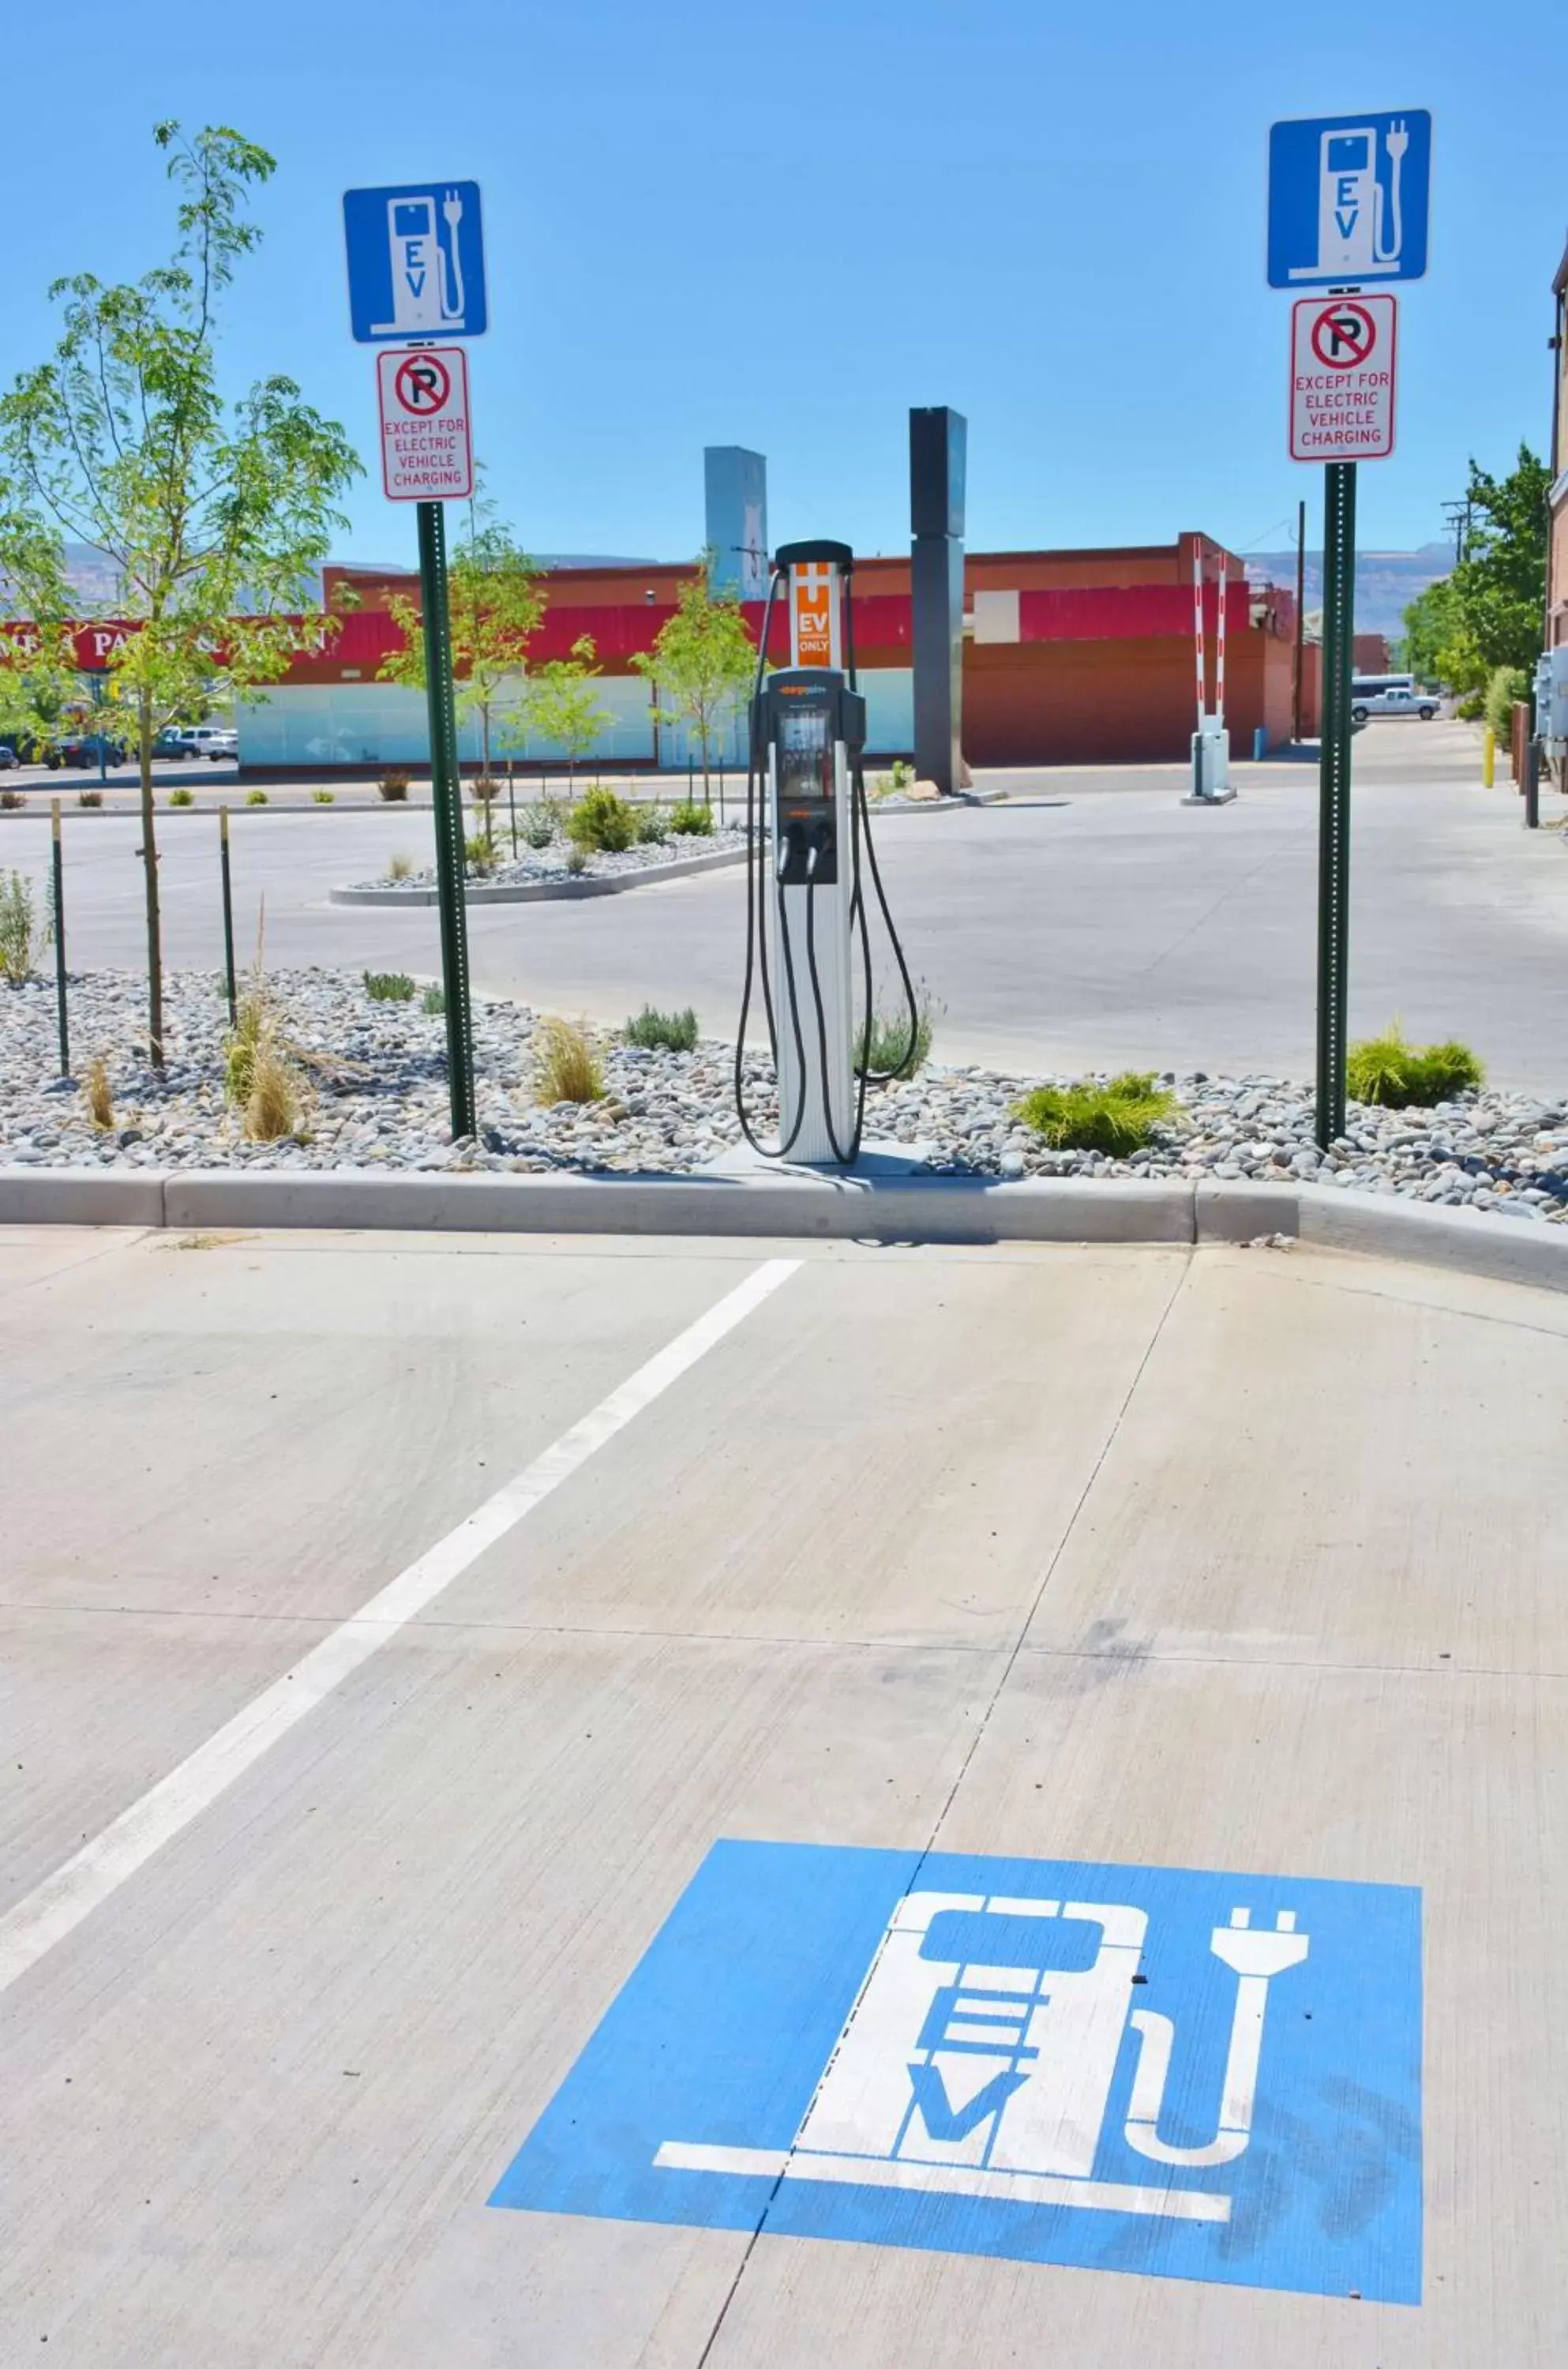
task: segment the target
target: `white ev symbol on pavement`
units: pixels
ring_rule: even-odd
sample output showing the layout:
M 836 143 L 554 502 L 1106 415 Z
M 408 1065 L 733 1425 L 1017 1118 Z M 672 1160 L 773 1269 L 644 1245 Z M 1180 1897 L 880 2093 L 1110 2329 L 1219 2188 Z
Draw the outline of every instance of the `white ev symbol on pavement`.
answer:
M 1209 2188 L 1094 2179 L 1118 2059 L 1129 2024 L 1139 2047 L 1122 2139 L 1127 2148 L 1159 2167 L 1209 2168 L 1235 2161 L 1250 2143 L 1270 1981 L 1307 1958 L 1310 1944 L 1290 1910 L 1279 1913 L 1274 1930 L 1253 1929 L 1245 1906 L 1210 1934 L 1210 1952 L 1238 1976 L 1216 2133 L 1201 2146 L 1163 2141 L 1159 2130 L 1176 2034 L 1170 2017 L 1131 2006 L 1149 1922 L 1146 1911 L 1127 1905 L 917 1892 L 901 1898 L 793 2146 L 785 2151 L 664 2142 L 654 2159 L 662 2168 L 776 2176 L 1213 2222 L 1229 2220 L 1230 2198 Z M 1019 1919 L 1086 1923 L 1099 1931 L 1089 1963 L 1072 1971 L 1041 1965 L 1047 1949 L 1024 1950 L 1017 1938 Z M 935 1919 L 959 1911 L 964 1957 L 923 1954 Z

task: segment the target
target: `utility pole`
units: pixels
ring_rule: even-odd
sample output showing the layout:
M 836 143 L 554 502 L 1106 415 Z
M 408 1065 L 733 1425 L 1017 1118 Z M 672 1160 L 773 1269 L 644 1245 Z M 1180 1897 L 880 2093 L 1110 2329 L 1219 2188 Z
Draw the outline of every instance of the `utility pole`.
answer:
M 1450 522 L 1454 535 L 1455 550 L 1455 566 L 1461 564 L 1468 555 L 1471 527 L 1472 499 L 1468 494 L 1462 501 L 1445 503 L 1442 507 Z

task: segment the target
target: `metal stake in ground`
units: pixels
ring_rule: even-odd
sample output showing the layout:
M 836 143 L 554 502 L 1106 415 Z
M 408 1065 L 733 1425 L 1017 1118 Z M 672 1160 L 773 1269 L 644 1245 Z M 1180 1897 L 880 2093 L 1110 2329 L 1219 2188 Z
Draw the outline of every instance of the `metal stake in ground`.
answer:
M 440 501 L 421 501 L 417 505 L 436 844 L 436 864 L 448 1052 L 451 1125 L 453 1139 L 476 1134 L 476 1115 L 464 897 L 464 844 L 450 637 L 443 507 Z
M 228 807 L 225 802 L 220 806 L 220 855 L 224 953 L 226 998 L 231 1029 L 237 1028 L 237 997 L 235 950 Z
M 55 950 L 60 1076 L 64 1079 L 70 1075 L 67 993 L 61 803 L 59 797 L 51 797 L 52 918 Z
M 1323 1150 L 1345 1130 L 1347 1007 L 1355 540 L 1356 464 L 1337 463 L 1326 466 L 1323 577 L 1316 1115 L 1315 1139 Z

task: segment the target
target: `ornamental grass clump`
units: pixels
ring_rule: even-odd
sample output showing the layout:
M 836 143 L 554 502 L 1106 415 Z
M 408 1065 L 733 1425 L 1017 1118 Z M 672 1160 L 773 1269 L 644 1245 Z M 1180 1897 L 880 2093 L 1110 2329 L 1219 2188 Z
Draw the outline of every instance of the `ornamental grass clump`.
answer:
M 1351 1045 L 1346 1059 L 1346 1082 L 1349 1097 L 1365 1105 L 1430 1107 L 1484 1082 L 1483 1064 L 1466 1045 L 1451 1040 L 1421 1047 L 1408 1043 L 1396 1021 L 1381 1036 Z
M 680 1013 L 666 1013 L 646 1004 L 642 1012 L 625 1024 L 623 1034 L 626 1043 L 645 1049 L 688 1053 L 695 1049 L 699 1034 L 697 1015 L 690 1006 Z
M 407 974 L 373 972 L 367 969 L 362 975 L 365 991 L 370 1000 L 382 1001 L 401 1002 L 412 1001 L 416 991 L 415 981 Z
M 1043 1086 L 1033 1091 L 1016 1107 L 1015 1115 L 1054 1149 L 1090 1150 L 1120 1159 L 1149 1146 L 1157 1128 L 1172 1124 L 1179 1106 L 1174 1093 L 1156 1087 L 1154 1072 L 1123 1072 L 1106 1082 L 1082 1080 L 1064 1087 Z
M 899 1079 L 912 1077 L 928 1059 L 933 1040 L 933 1009 L 930 995 L 923 987 L 917 990 L 913 1039 L 911 1046 L 910 1013 L 902 1003 L 891 1017 L 878 1006 L 870 1016 L 863 1034 L 859 1065 L 876 1078 Z
M 52 938 L 52 926 L 46 904 L 41 910 L 29 878 L 17 870 L 0 876 L 0 979 L 17 989 L 32 977 L 38 963 Z
M 570 1103 L 584 1104 L 602 1099 L 606 1092 L 601 1065 L 584 1028 L 559 1017 L 546 1017 L 541 1024 L 533 1047 L 535 1099 L 542 1104 Z
M 241 1113 L 243 1132 L 251 1141 L 276 1141 L 301 1134 L 306 1110 L 306 1093 L 303 1076 L 284 1052 L 275 1035 L 269 1031 L 258 1043 L 252 1061 L 249 1090 Z
M 105 1059 L 100 1054 L 93 1057 L 83 1073 L 82 1092 L 91 1124 L 99 1132 L 110 1131 L 115 1125 L 111 1085 Z

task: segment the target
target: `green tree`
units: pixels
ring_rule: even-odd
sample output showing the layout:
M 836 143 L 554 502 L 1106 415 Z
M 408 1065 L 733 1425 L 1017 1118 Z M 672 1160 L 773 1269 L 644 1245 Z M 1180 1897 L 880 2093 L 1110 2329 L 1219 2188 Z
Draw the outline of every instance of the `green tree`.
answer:
M 1452 579 L 1444 578 L 1428 586 L 1403 610 L 1404 637 L 1395 646 L 1394 663 L 1425 681 L 1434 682 L 1445 680 L 1440 657 L 1452 639 L 1456 627 Z
M 513 729 L 513 738 L 521 738 L 524 728 L 530 728 L 566 751 L 575 795 L 575 764 L 592 745 L 604 725 L 612 720 L 610 711 L 603 707 L 592 688 L 601 671 L 593 664 L 597 648 L 592 637 L 584 634 L 574 642 L 569 658 L 543 662 L 530 673 L 525 686 L 522 720 Z
M 164 1055 L 162 955 L 152 767 L 156 732 L 280 678 L 296 650 L 332 628 L 319 612 L 315 571 L 341 519 L 335 504 L 361 467 L 342 429 L 305 405 L 294 382 L 274 374 L 228 404 L 217 383 L 217 340 L 223 295 L 261 233 L 245 215 L 251 189 L 271 177 L 274 159 L 232 129 L 210 127 L 189 138 L 167 121 L 155 131 L 177 194 L 174 256 L 134 283 L 109 287 L 88 273 L 56 281 L 50 293 L 62 309 L 63 329 L 52 360 L 21 375 L 0 402 L 0 575 L 11 581 L 18 605 L 50 608 L 64 580 L 63 537 L 75 537 L 111 559 L 120 580 L 115 612 L 132 625 L 109 658 L 104 727 L 127 727 L 139 758 L 149 982 L 149 1058 L 161 1068 Z
M 537 566 L 494 515 L 495 505 L 480 492 L 468 506 L 467 527 L 449 566 L 449 615 L 458 718 L 478 716 L 484 776 L 490 777 L 495 728 L 517 711 L 521 699 L 526 647 L 542 617 L 544 604 Z M 420 601 L 394 593 L 387 604 L 403 635 L 403 647 L 382 662 L 380 678 L 423 690 L 427 681 Z M 492 801 L 485 801 L 486 842 L 493 846 Z
M 750 686 L 756 668 L 756 650 L 747 632 L 738 597 L 711 589 L 710 572 L 713 554 L 703 554 L 695 575 L 679 589 L 677 612 L 661 628 L 650 651 L 635 654 L 631 662 L 654 686 L 657 715 L 662 723 L 689 725 L 701 744 L 705 802 L 711 804 L 710 772 L 712 740 L 722 721 Z M 661 692 L 670 699 L 668 708 L 658 702 Z
M 1471 461 L 1467 497 L 1471 506 L 1471 526 L 1465 555 L 1443 582 L 1430 588 L 1405 612 L 1407 658 L 1413 670 L 1421 671 L 1424 658 L 1431 671 L 1460 694 L 1481 694 L 1499 668 L 1531 670 L 1542 645 L 1550 471 L 1523 443 L 1515 470 L 1498 480 Z

